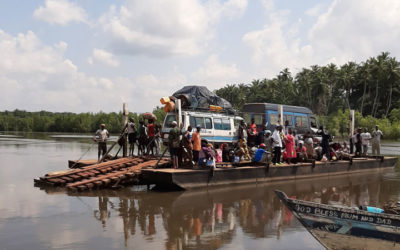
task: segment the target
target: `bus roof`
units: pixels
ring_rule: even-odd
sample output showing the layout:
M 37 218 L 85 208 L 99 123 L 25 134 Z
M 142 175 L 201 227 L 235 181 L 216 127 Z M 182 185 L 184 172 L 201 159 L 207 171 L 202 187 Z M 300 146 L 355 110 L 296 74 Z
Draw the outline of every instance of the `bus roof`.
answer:
M 265 110 L 278 110 L 278 106 L 282 104 L 262 103 L 246 103 L 243 107 L 242 112 L 255 113 L 265 113 Z M 283 107 L 283 111 L 286 112 L 304 113 L 307 114 L 313 114 L 313 113 L 310 109 L 306 107 L 296 106 L 286 105 L 282 105 Z

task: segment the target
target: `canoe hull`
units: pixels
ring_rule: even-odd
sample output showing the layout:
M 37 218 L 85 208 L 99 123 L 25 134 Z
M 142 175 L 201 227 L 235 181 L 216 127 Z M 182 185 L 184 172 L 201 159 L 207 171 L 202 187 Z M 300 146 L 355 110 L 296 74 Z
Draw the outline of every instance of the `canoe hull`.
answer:
M 286 206 L 314 237 L 323 245 L 329 249 L 378 249 L 373 246 L 387 246 L 387 249 L 400 249 L 400 216 L 385 214 L 372 213 L 344 207 L 337 207 L 298 200 L 290 199 L 281 191 L 276 191 L 277 195 Z

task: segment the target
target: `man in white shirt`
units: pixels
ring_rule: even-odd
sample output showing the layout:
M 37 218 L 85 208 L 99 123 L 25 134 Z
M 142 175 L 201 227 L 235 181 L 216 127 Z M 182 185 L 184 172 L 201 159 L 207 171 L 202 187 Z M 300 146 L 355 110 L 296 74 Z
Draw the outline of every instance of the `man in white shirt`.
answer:
M 364 128 L 364 131 L 365 132 L 361 133 L 362 147 L 363 151 L 362 155 L 365 157 L 367 154 L 369 143 L 369 142 L 371 139 L 372 138 L 370 133 L 367 130 L 367 128 Z
M 106 143 L 108 138 L 109 138 L 109 133 L 105 128 L 105 124 L 101 124 L 100 127 L 101 128 L 97 130 L 93 139 L 94 141 L 98 142 L 98 160 L 100 160 L 100 156 L 103 155 L 105 155 L 107 151 L 107 147 Z
M 274 165 L 280 165 L 282 143 L 282 139 L 281 138 L 280 133 L 282 130 L 282 126 L 280 125 L 278 125 L 274 131 L 272 135 L 272 139 L 273 141 L 272 145 L 274 149 L 274 153 L 273 162 Z
M 380 155 L 380 143 L 381 139 L 383 136 L 383 134 L 381 130 L 379 130 L 379 126 L 377 124 L 375 128 L 375 129 L 372 133 L 372 137 L 371 141 L 372 147 L 372 155 Z

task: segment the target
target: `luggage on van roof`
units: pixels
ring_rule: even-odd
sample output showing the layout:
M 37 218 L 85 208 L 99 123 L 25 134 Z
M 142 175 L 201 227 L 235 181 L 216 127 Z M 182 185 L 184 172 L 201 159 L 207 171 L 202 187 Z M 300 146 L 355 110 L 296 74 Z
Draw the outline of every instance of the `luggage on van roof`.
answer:
M 179 90 L 174 93 L 173 96 L 182 100 L 182 108 L 193 109 L 205 110 L 209 110 L 211 104 L 212 105 L 219 106 L 229 113 L 234 114 L 237 112 L 233 109 L 231 104 L 226 100 L 218 96 L 214 93 L 209 90 L 204 86 L 197 86 L 193 85 L 191 86 L 186 86 Z

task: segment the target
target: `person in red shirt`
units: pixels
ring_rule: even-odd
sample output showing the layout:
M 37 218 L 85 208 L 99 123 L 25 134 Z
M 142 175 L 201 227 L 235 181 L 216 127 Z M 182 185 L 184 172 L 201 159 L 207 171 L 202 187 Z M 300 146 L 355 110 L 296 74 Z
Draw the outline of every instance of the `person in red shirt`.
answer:
M 297 157 L 297 161 L 302 162 L 303 162 L 307 160 L 308 160 L 307 149 L 304 145 L 304 142 L 301 140 L 299 140 L 298 145 L 296 149 Z
M 154 121 L 151 119 L 149 119 L 148 122 L 147 129 L 149 140 L 149 144 L 147 146 L 147 155 L 148 153 L 149 155 L 151 150 L 151 154 L 154 155 L 155 140 L 155 136 Z

